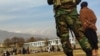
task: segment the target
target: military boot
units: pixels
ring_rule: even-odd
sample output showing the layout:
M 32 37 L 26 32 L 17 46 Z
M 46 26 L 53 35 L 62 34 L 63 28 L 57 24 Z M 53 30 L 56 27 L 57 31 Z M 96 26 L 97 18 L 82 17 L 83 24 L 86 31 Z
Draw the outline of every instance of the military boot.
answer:
M 86 56 L 92 56 L 92 50 L 85 50 Z
M 69 52 L 65 54 L 68 56 L 73 56 L 73 52 Z

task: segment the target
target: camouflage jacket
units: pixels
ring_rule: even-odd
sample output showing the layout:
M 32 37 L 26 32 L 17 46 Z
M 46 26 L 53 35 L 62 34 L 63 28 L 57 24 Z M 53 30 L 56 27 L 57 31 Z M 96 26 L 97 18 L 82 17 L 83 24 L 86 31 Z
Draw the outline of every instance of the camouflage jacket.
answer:
M 54 9 L 55 15 L 56 16 L 58 16 L 62 14 L 72 15 L 77 15 L 77 12 L 76 5 L 78 5 L 81 0 L 53 0 Z M 68 13 L 69 13 L 70 14 L 68 14 Z

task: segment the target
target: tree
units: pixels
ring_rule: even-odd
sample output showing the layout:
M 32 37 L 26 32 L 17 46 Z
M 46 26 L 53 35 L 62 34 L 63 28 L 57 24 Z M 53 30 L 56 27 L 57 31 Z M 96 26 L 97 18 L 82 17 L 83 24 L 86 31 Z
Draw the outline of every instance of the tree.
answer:
M 27 42 L 35 42 L 37 40 L 33 37 L 31 37 L 27 40 L 25 41 Z
M 11 43 L 11 40 L 8 38 L 4 40 L 4 43 L 5 47 L 10 47 Z
M 37 41 L 44 40 L 44 38 L 37 37 L 36 40 Z
M 18 41 L 17 44 L 18 42 L 18 47 L 22 47 L 25 41 L 24 38 L 20 37 L 19 39 L 18 37 Z
M 46 38 L 45 41 L 45 46 L 48 46 L 49 44 L 48 38 Z
M 17 47 L 22 47 L 25 41 L 24 38 L 20 37 L 14 37 L 11 39 L 13 44 Z
M 19 37 L 13 37 L 11 38 L 12 44 L 16 47 L 17 46 L 18 38 Z

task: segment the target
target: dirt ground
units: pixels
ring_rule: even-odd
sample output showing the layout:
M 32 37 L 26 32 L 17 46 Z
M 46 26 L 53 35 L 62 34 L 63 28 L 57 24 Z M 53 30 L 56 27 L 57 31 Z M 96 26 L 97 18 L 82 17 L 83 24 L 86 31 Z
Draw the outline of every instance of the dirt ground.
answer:
M 42 52 L 44 53 L 40 53 L 28 54 L 23 55 L 21 54 L 15 55 L 18 56 L 67 56 L 62 52 L 53 52 L 47 53 L 49 52 Z M 80 49 L 76 49 L 78 50 L 74 50 L 74 56 L 86 56 L 84 52 Z M 99 51 L 97 52 L 99 52 L 98 56 L 100 56 L 100 48 Z

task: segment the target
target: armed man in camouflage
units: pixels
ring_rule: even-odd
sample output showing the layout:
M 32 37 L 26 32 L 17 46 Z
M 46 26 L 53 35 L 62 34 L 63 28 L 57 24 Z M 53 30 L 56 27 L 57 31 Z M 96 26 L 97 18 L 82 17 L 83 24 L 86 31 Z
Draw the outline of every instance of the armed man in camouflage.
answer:
M 71 46 L 71 44 L 69 38 L 69 30 L 74 32 L 75 34 L 75 36 L 82 48 L 85 52 L 87 56 L 92 56 L 92 53 L 90 45 L 88 42 L 88 40 L 83 33 L 81 22 L 79 20 L 76 6 L 82 1 L 80 0 L 47 0 L 47 1 L 49 5 L 53 5 L 55 14 L 56 27 L 57 31 L 56 29 L 57 33 L 57 35 L 61 40 L 62 45 L 64 52 L 67 56 L 73 56 L 73 50 Z

